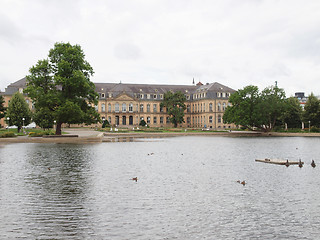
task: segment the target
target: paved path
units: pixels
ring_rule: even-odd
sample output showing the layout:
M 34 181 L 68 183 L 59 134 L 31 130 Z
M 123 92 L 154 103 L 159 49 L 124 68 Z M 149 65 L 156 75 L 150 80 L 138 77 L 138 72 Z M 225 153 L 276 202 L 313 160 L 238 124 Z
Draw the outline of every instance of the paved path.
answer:
M 103 133 L 98 131 L 92 130 L 94 129 L 80 128 L 64 128 L 63 127 L 62 132 L 66 132 L 66 133 L 74 135 L 78 135 L 80 137 L 94 137 L 103 136 Z

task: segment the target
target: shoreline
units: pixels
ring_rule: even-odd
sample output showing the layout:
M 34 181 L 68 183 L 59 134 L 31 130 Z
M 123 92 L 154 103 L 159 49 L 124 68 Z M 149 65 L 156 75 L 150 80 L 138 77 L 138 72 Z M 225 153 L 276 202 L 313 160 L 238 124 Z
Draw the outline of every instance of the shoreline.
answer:
M 207 131 L 199 132 L 135 132 L 124 133 L 118 132 L 102 132 L 89 130 L 75 129 L 69 129 L 65 131 L 69 133 L 63 136 L 51 137 L 36 137 L 20 136 L 12 138 L 0 138 L 0 143 L 77 143 L 94 143 L 109 142 L 113 142 L 125 139 L 134 140 L 132 139 L 151 138 L 164 138 L 168 137 L 191 136 L 204 136 L 213 137 L 217 136 L 230 137 L 320 137 L 320 133 L 287 133 L 271 132 L 267 133 L 261 132 L 236 131 L 226 132 L 211 132 Z M 75 133 L 79 136 L 70 136 Z

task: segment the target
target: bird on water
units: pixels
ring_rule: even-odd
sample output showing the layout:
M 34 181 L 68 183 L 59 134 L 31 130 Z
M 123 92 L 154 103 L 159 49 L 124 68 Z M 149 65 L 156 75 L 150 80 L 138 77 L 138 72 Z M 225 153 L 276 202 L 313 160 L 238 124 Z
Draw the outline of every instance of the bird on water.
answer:
M 311 165 L 314 169 L 316 166 L 316 165 L 313 159 Z
M 301 159 L 299 159 L 299 167 L 302 168 L 303 166 L 302 161 L 301 163 Z
M 287 168 L 288 166 L 289 168 L 289 164 L 290 166 L 288 159 L 285 164 Z

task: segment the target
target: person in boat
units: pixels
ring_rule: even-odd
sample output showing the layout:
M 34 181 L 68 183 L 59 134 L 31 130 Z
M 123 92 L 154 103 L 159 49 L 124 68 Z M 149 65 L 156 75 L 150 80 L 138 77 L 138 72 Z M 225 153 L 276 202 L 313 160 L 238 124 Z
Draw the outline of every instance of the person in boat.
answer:
M 285 167 L 289 167 L 289 165 L 290 165 L 288 160 L 287 160 L 285 165 L 287 166 Z

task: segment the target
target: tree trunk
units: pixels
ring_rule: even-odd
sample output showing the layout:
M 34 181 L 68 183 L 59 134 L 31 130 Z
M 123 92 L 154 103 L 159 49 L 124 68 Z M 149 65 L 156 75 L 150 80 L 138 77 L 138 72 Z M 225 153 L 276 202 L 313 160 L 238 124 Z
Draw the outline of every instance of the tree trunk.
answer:
M 61 129 L 62 123 L 57 123 L 56 126 L 56 135 L 61 135 Z

